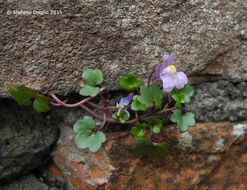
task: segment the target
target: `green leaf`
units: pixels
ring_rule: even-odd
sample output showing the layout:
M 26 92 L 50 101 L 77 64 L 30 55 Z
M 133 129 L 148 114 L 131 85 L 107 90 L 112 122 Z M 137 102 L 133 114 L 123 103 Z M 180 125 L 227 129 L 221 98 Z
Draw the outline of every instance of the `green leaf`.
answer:
M 170 120 L 173 122 L 178 124 L 179 131 L 182 133 L 187 131 L 189 126 L 195 126 L 195 123 L 194 114 L 189 112 L 184 115 L 186 116 L 182 116 L 182 114 L 180 110 L 175 110 L 172 115 Z
M 30 99 L 36 95 L 36 93 L 29 89 L 24 86 L 21 86 L 16 89 L 16 90 L 12 88 L 9 89 L 9 91 L 12 97 L 19 105 L 23 105 L 28 106 L 32 105 L 32 100 Z
M 79 120 L 75 123 L 73 128 L 74 132 L 78 134 L 81 133 L 85 133 L 85 131 L 89 131 L 87 130 L 91 131 L 95 128 L 95 124 L 93 119 L 90 117 L 86 116 L 82 119 L 84 120 Z
M 35 99 L 33 103 L 33 108 L 38 112 L 46 112 L 50 110 L 49 103 L 49 101 L 46 97 L 37 95 L 36 94 Z
M 85 116 L 83 120 L 80 120 L 76 122 L 73 128 L 73 129 L 76 134 L 75 139 L 75 143 L 77 147 L 82 149 L 89 148 L 90 151 L 93 152 L 97 152 L 101 146 L 103 142 L 105 142 L 106 139 L 104 134 L 103 133 L 99 131 L 96 133 L 92 132 L 95 128 L 95 124 L 92 118 L 90 117 Z
M 84 71 L 82 75 L 83 80 L 84 80 L 87 85 L 92 86 L 99 84 L 101 84 L 103 81 L 103 75 L 101 71 L 97 69 L 94 70 L 88 69 Z
M 136 94 L 133 98 L 133 100 L 131 104 L 131 109 L 137 111 L 141 111 L 139 110 L 146 111 L 147 107 L 143 104 L 138 101 L 138 97 Z
M 24 86 L 21 86 L 16 89 L 16 90 L 12 88 L 11 87 L 9 91 L 13 98 L 18 104 L 22 105 L 29 106 L 33 104 L 33 108 L 38 112 L 46 112 L 50 110 L 49 104 L 49 100 L 46 97 L 42 96 L 39 95 L 30 89 Z M 34 99 L 34 102 L 32 102 L 32 99 Z
M 190 98 L 194 93 L 194 88 L 188 85 L 185 85 L 183 89 L 178 89 L 174 88 L 171 93 L 172 98 L 177 102 L 175 103 L 178 103 L 176 107 L 180 109 L 181 107 L 180 103 L 189 103 L 191 101 Z
M 152 156 L 165 155 L 169 155 L 169 144 L 165 143 L 161 144 L 156 144 L 154 145 L 146 139 L 144 138 L 137 138 L 136 141 L 135 140 L 137 146 L 133 149 L 132 150 L 138 154 L 144 156 Z
M 89 86 L 88 85 L 86 86 L 85 87 L 80 89 L 80 95 L 87 96 L 96 96 L 94 95 L 98 94 L 99 90 L 99 87 L 95 87 Z
M 90 143 L 89 150 L 92 152 L 97 152 L 101 146 L 104 141 L 105 143 L 106 139 L 104 133 L 100 131 L 99 131 L 95 134 L 90 135 L 92 136 L 91 145 Z
M 120 77 L 119 80 L 120 87 L 124 89 L 125 90 L 134 90 L 139 87 L 142 81 L 138 78 L 137 78 L 135 74 L 131 73 L 130 73 L 126 76 L 128 77 Z
M 176 102 L 175 105 L 175 106 L 177 109 L 181 109 L 182 108 L 182 104 L 180 102 Z
M 150 129 L 151 130 L 155 133 L 156 133 L 156 134 L 160 132 L 160 131 L 163 126 L 163 124 L 161 120 L 155 120 L 153 119 L 148 121 L 148 126 Z
M 112 115 L 115 120 L 119 120 L 119 118 L 117 114 L 118 113 L 115 113 Z
M 141 95 L 137 97 L 138 101 L 147 106 L 148 107 L 152 107 L 154 104 L 156 109 L 160 109 L 162 104 L 162 93 L 161 89 L 157 86 L 156 85 L 152 85 L 148 88 L 147 86 L 141 86 L 140 90 L 141 94 Z
M 115 113 L 113 114 L 113 118 L 120 121 L 121 123 L 125 123 L 125 121 L 127 121 L 129 119 L 130 115 L 128 111 L 124 109 L 123 109 L 119 111 L 121 112 L 119 113 Z
M 130 132 L 131 134 L 137 136 L 138 137 L 142 137 L 146 134 L 146 130 L 143 129 L 147 126 L 146 125 L 145 123 L 141 124 L 142 123 L 136 123 L 135 126 L 133 126 Z

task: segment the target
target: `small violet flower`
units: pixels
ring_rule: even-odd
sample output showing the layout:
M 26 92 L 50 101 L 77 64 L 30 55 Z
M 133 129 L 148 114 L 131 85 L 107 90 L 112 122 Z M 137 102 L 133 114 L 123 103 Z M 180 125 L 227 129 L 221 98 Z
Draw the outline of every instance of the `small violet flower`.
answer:
M 130 94 L 128 97 L 122 98 L 121 99 L 118 105 L 118 102 L 117 105 L 118 110 L 117 115 L 119 116 L 121 112 L 123 112 L 127 113 L 128 116 L 129 114 L 129 113 L 126 109 L 127 106 L 131 103 L 133 96 L 133 94 Z
M 171 92 L 175 86 L 177 89 L 181 89 L 185 86 L 184 85 L 188 83 L 188 80 L 186 74 L 183 72 L 177 72 L 175 65 L 174 67 L 175 53 L 173 53 L 169 56 L 170 55 L 164 55 L 163 58 L 163 65 L 160 67 L 156 68 L 156 72 L 152 79 L 153 80 L 154 80 L 159 77 L 162 80 L 163 84 L 163 91 L 166 92 Z
M 121 109 L 125 108 L 126 107 L 131 103 L 133 95 L 132 94 L 127 97 L 123 98 L 121 98 L 121 99 L 119 103 L 119 105 L 117 102 L 117 107 Z

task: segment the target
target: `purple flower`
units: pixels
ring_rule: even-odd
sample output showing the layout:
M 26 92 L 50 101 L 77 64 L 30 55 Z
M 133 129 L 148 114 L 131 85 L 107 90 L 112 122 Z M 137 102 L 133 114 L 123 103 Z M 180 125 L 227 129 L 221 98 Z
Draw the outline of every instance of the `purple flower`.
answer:
M 132 93 L 130 93 L 128 97 L 122 98 L 121 99 L 118 105 L 118 102 L 117 105 L 118 110 L 117 115 L 120 116 L 122 114 L 127 115 L 129 118 L 129 113 L 126 109 L 127 107 L 131 102 L 134 94 Z
M 156 72 L 152 79 L 153 80 L 157 79 L 158 77 L 162 80 L 163 84 L 163 91 L 166 92 L 171 92 L 175 86 L 177 89 L 181 89 L 185 86 L 184 85 L 188 83 L 188 81 L 187 77 L 184 72 L 177 72 L 175 65 L 174 67 L 175 53 L 173 53 L 169 56 L 170 55 L 164 55 L 163 58 L 163 65 L 160 67 L 156 68 Z
M 126 107 L 129 103 L 131 103 L 133 95 L 129 95 L 128 97 L 122 98 L 121 99 L 119 105 L 122 105 Z

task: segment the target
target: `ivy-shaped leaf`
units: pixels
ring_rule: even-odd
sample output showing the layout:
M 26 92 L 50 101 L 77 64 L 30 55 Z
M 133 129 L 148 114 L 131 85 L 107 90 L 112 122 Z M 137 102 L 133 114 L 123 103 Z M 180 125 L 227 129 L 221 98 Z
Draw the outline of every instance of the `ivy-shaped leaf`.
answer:
M 138 137 L 142 137 L 146 134 L 146 130 L 145 129 L 146 125 L 147 124 L 143 123 L 142 124 L 138 122 L 138 123 L 135 124 L 132 128 L 130 132 L 131 134 L 137 136 Z
M 182 133 L 187 131 L 189 126 L 195 126 L 195 123 L 194 114 L 189 112 L 184 115 L 186 116 L 183 116 L 180 110 L 175 110 L 171 116 L 171 121 L 178 124 L 179 131 Z
M 145 138 L 136 138 L 135 143 L 136 141 L 136 147 L 132 149 L 135 152 L 140 155 L 145 156 L 152 156 L 165 155 L 169 155 L 169 144 L 165 143 L 161 144 L 156 144 L 154 145 Z
M 75 133 L 76 133 L 75 139 L 75 143 L 78 148 L 82 149 L 89 148 L 90 151 L 93 152 L 97 152 L 102 145 L 103 141 L 104 143 L 106 139 L 104 133 L 103 134 L 100 130 L 96 133 L 93 132 L 95 128 L 95 124 L 92 118 L 90 117 L 85 116 L 83 120 L 80 120 L 76 122 L 73 128 Z
M 137 97 L 138 101 L 145 105 L 147 107 L 152 107 L 154 104 L 156 109 L 160 109 L 162 104 L 162 93 L 161 89 L 157 86 L 156 85 L 152 85 L 149 87 L 145 86 L 141 86 L 140 90 L 141 94 L 141 95 Z
M 181 103 L 187 103 L 191 102 L 190 98 L 194 93 L 194 88 L 192 86 L 186 85 L 185 85 L 183 89 L 178 89 L 174 88 L 171 93 L 172 98 L 176 101 L 176 105 L 175 103 L 176 108 L 181 109 Z
M 125 90 L 133 90 L 137 89 L 140 85 L 142 81 L 141 79 L 137 78 L 135 74 L 131 73 L 130 73 L 126 76 L 128 77 L 120 77 L 119 80 L 120 87 L 124 89 Z
M 133 98 L 133 100 L 131 104 L 131 109 L 135 111 L 141 111 L 139 110 L 143 111 L 146 111 L 147 107 L 145 105 L 138 101 L 138 97 L 136 94 Z
M 88 96 L 94 96 L 98 94 L 100 89 L 98 88 L 100 87 L 94 87 L 86 85 L 84 88 L 81 88 L 79 93 L 81 94 L 79 95 Z
M 49 101 L 46 97 L 37 95 L 36 97 L 35 95 L 35 99 L 33 103 L 33 108 L 38 112 L 46 112 L 50 110 L 49 103 Z
M 88 69 L 84 71 L 82 75 L 82 78 L 87 85 L 90 86 L 94 86 L 98 84 L 101 84 L 103 81 L 103 75 L 101 71 L 97 69 L 93 70 L 92 69 Z
M 157 134 L 161 132 L 160 131 L 163 126 L 163 124 L 161 120 L 157 120 L 153 119 L 148 121 L 148 126 L 150 129 L 151 130 L 155 133 Z
M 30 89 L 25 87 L 26 86 L 21 86 L 16 89 L 16 90 L 12 88 L 9 89 L 9 91 L 12 97 L 19 105 L 23 105 L 28 106 L 32 105 L 32 100 L 30 99 L 34 97 L 36 93 L 31 90 Z
M 16 89 L 10 88 L 9 92 L 13 98 L 18 104 L 26 106 L 29 106 L 33 104 L 33 108 L 38 112 L 46 112 L 50 110 L 49 102 L 48 98 L 39 95 L 30 89 L 24 86 L 21 86 Z M 35 99 L 34 100 L 34 101 L 31 100 Z

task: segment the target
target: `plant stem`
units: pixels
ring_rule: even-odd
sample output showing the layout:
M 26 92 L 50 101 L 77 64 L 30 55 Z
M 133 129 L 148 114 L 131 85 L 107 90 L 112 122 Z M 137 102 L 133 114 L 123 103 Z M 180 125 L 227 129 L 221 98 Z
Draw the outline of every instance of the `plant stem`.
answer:
M 50 101 L 51 104 L 55 106 L 61 106 L 69 108 L 78 107 L 80 106 L 82 108 L 93 116 L 101 120 L 103 120 L 102 124 L 99 129 L 100 130 L 103 128 L 106 122 L 117 123 L 121 123 L 121 122 L 112 118 L 108 118 L 107 119 L 106 114 L 110 116 L 112 115 L 111 113 L 106 110 L 115 110 L 118 108 L 115 106 L 105 106 L 105 104 L 102 106 L 100 106 L 92 102 L 89 101 L 95 97 L 89 97 L 77 103 L 73 104 L 69 104 L 65 103 L 69 100 L 62 101 L 54 94 L 51 92 L 49 92 L 48 95 L 52 97 L 57 103 Z M 159 115 L 169 111 L 175 110 L 176 109 L 175 107 L 169 108 L 168 107 L 172 100 L 169 96 L 169 98 L 168 103 L 165 105 L 163 109 L 155 113 L 151 113 L 151 112 L 145 114 L 141 116 L 138 115 L 136 111 L 136 118 L 131 120 L 126 121 L 125 124 L 133 124 L 149 116 L 155 115 Z M 103 115 L 104 116 L 100 115 L 89 108 L 86 106 L 82 104 L 87 103 L 90 105 L 103 111 Z M 106 90 L 106 87 L 102 87 L 104 88 L 101 88 L 99 93 L 100 93 L 105 90 Z M 131 94 L 132 96 L 134 95 L 132 94 Z
M 92 99 L 100 93 L 105 90 L 106 90 L 106 87 L 102 87 L 99 92 L 99 93 L 94 96 L 90 97 L 87 98 L 77 103 L 73 104 L 66 104 L 64 100 L 64 102 L 59 99 L 56 95 L 51 92 L 48 92 L 48 96 L 50 96 L 59 104 L 65 107 L 70 108 L 77 107 L 87 102 Z
M 139 122 L 139 116 L 137 111 L 135 111 L 135 114 L 137 122 Z
M 103 113 L 103 121 L 101 125 L 94 133 L 96 133 L 101 130 L 102 130 L 106 123 L 107 117 L 106 118 L 106 113 Z
M 148 83 L 148 87 L 150 87 L 150 85 L 152 77 L 156 70 L 154 69 L 149 76 Z

